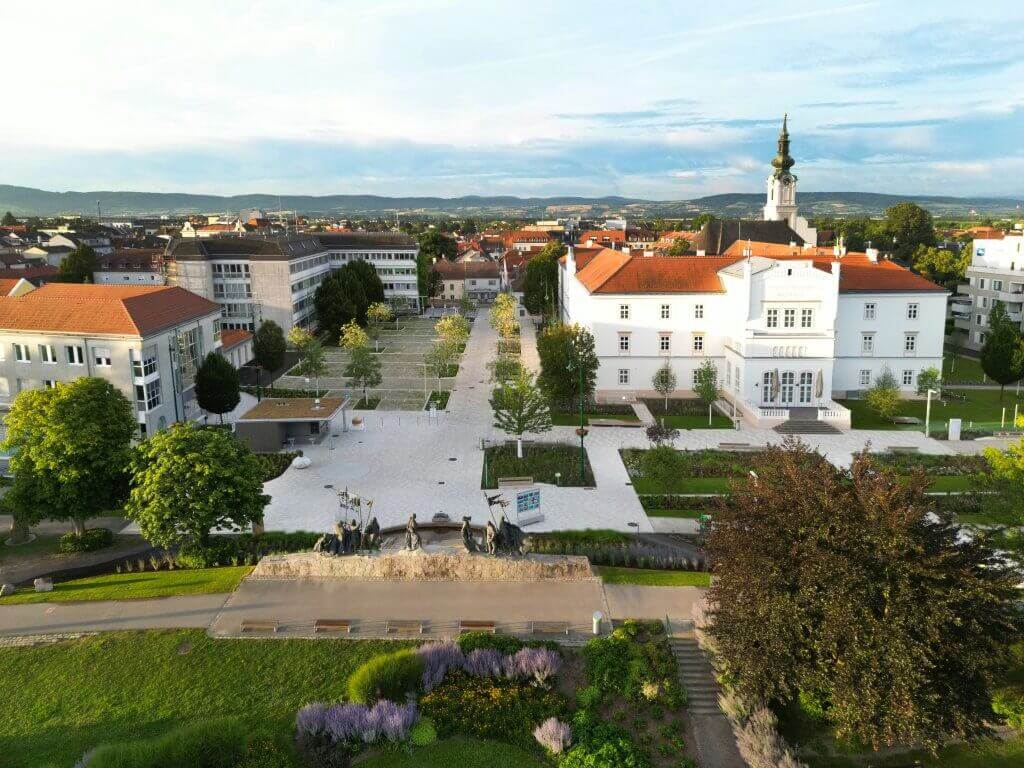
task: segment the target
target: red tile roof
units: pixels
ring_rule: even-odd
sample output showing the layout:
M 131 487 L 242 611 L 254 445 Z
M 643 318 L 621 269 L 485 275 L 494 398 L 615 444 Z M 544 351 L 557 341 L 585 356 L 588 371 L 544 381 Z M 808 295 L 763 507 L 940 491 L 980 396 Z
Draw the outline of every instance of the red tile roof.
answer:
M 455 262 L 439 259 L 433 266 L 433 270 L 439 274 L 443 279 L 454 280 L 460 280 L 472 278 L 497 278 L 499 274 L 498 263 L 489 261 L 469 262 Z
M 21 297 L 0 297 L 0 329 L 10 330 L 144 336 L 163 329 L 220 312 L 219 305 L 179 287 L 153 286 L 130 286 L 49 283 Z
M 8 296 L 10 293 L 18 283 L 20 279 L 10 278 L 0 278 L 0 297 Z
M 253 334 L 249 331 L 237 329 L 226 329 L 221 332 L 222 349 L 229 349 L 244 343 L 253 337 Z

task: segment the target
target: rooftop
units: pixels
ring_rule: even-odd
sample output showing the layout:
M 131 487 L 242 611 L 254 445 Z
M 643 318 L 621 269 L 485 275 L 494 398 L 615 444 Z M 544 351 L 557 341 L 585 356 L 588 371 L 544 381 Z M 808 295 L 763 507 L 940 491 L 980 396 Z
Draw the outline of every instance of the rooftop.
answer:
M 221 333 L 222 348 L 226 350 L 242 344 L 251 339 L 253 335 L 250 331 L 237 329 L 224 329 Z
M 497 278 L 499 274 L 499 265 L 495 262 L 488 261 L 470 262 L 453 262 L 445 260 L 440 260 L 433 265 L 433 269 L 445 279 L 450 279 L 454 280 L 471 278 Z
M 315 398 L 266 398 L 240 417 L 237 421 L 308 421 L 329 420 L 348 403 L 348 399 L 323 397 L 319 399 L 319 406 Z

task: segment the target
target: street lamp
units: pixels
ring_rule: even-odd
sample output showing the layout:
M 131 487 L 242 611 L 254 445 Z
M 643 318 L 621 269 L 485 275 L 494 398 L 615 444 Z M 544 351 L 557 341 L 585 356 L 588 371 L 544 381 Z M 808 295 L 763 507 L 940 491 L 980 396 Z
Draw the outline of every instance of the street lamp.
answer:
M 576 431 L 580 439 L 579 468 L 580 483 L 584 483 L 585 473 L 585 459 L 584 438 L 588 432 L 585 427 L 584 406 L 584 369 L 581 350 L 575 337 L 570 344 L 575 354 L 574 359 L 567 362 L 567 367 L 570 371 L 574 367 L 578 370 L 579 378 L 579 409 L 580 425 Z
M 927 389 L 926 411 L 925 428 L 924 433 L 927 438 L 929 435 L 930 425 L 930 421 L 931 399 L 933 394 L 938 395 L 940 391 L 932 389 Z

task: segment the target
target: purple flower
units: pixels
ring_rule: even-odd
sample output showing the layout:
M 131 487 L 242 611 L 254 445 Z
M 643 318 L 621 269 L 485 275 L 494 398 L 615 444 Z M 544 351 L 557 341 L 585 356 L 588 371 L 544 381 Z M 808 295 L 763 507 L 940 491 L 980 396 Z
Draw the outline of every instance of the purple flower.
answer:
M 366 712 L 362 737 L 365 743 L 373 743 L 381 739 L 393 742 L 398 742 L 406 740 L 412 727 L 418 719 L 418 714 L 415 704 L 411 702 L 405 705 L 399 705 L 387 700 L 380 700 Z
M 553 717 L 541 723 L 533 732 L 534 737 L 540 745 L 553 754 L 560 754 L 571 745 L 572 737 L 572 731 L 571 726 Z
M 325 716 L 328 709 L 327 705 L 317 702 L 308 704 L 301 708 L 298 712 L 296 718 L 296 726 L 298 733 L 306 735 L 320 735 L 326 731 Z
M 348 741 L 362 738 L 365 727 L 367 709 L 363 704 L 342 704 L 330 707 L 327 711 L 325 717 L 325 731 L 334 742 Z
M 466 659 L 456 642 L 447 641 L 426 644 L 418 648 L 417 652 L 424 661 L 423 688 L 425 692 L 431 691 L 434 687 L 442 682 L 449 671 L 464 669 Z
M 506 657 L 504 667 L 506 677 L 514 679 L 533 679 L 540 684 L 546 684 L 549 679 L 557 674 L 561 668 L 562 662 L 561 657 L 555 652 L 545 648 L 524 648 L 513 655 Z
M 503 669 L 503 658 L 499 651 L 493 649 L 481 648 L 472 651 L 466 658 L 465 669 L 468 674 L 477 677 L 498 677 L 502 675 Z

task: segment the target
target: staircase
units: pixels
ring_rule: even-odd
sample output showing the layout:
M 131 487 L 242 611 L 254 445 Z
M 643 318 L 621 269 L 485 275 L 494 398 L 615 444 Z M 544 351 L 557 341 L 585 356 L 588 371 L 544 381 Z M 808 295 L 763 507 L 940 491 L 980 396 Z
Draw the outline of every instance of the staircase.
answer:
M 789 416 L 788 420 L 774 427 L 775 431 L 781 434 L 841 434 L 840 430 L 825 422 L 820 420 L 818 410 L 810 407 L 795 407 L 789 409 Z
M 720 689 L 709 664 L 704 657 L 695 637 L 692 634 L 672 637 L 670 641 L 673 654 L 676 660 L 680 675 L 680 679 L 687 693 L 688 699 L 688 710 L 693 715 L 722 715 L 717 701 Z

